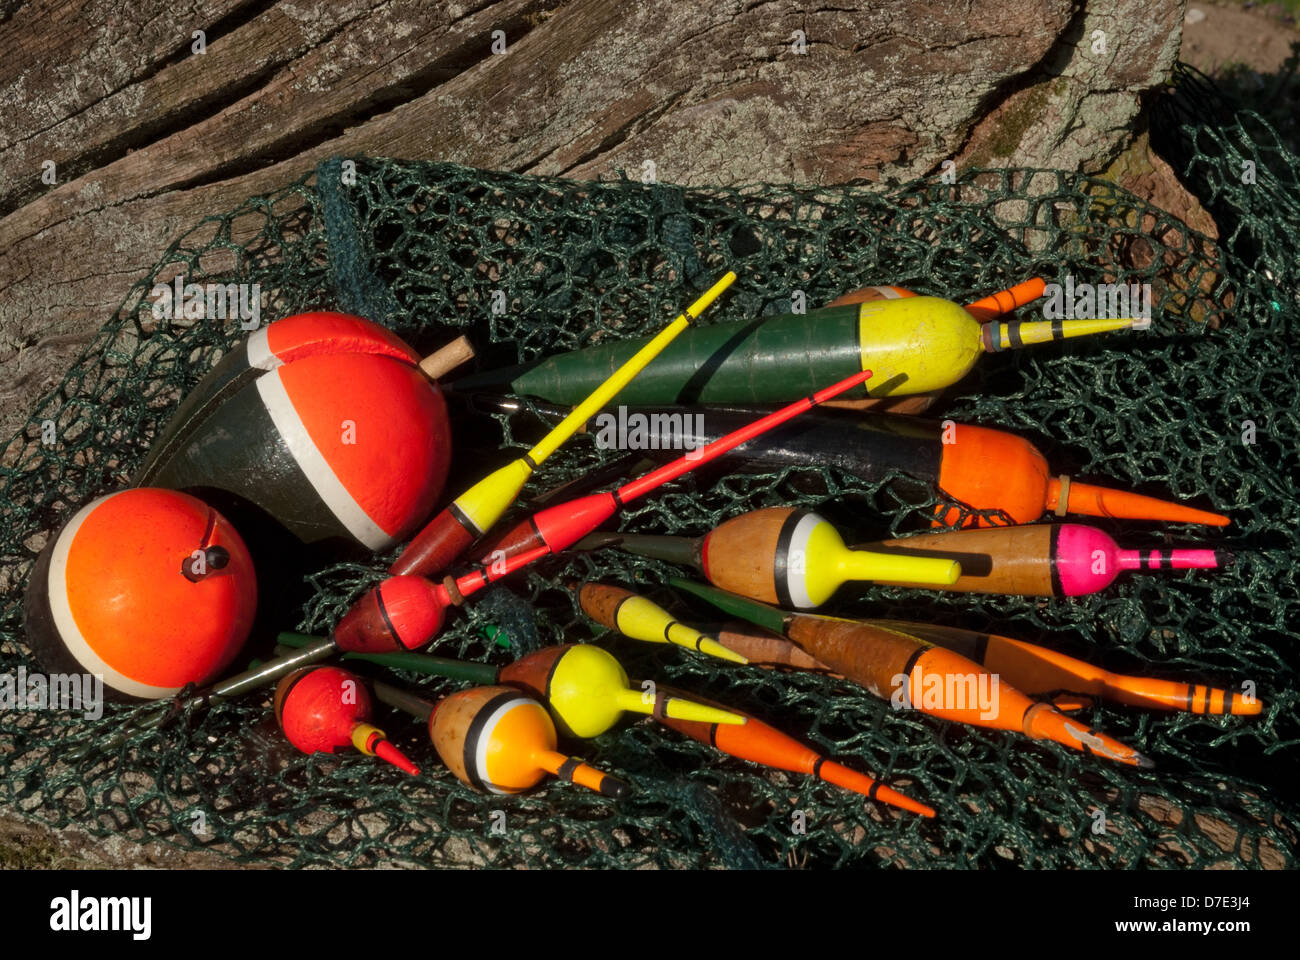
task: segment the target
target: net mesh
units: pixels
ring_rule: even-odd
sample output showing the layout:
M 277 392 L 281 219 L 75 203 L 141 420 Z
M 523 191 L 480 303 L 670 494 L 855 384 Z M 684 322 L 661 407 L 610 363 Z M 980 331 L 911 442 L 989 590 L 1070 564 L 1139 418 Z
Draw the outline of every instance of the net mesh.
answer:
M 35 668 L 21 634 L 21 592 L 44 539 L 81 504 L 124 485 L 185 393 L 244 335 L 236 321 L 155 319 L 150 292 L 158 281 L 260 283 L 267 320 L 322 306 L 370 316 L 427 353 L 462 331 L 473 339 L 482 369 L 657 330 L 728 267 L 741 277 L 703 322 L 789 311 L 797 289 L 815 306 L 855 287 L 886 282 L 964 303 L 1035 274 L 1051 281 L 1151 283 L 1156 318 L 1151 331 L 990 356 L 941 402 L 944 416 L 1005 427 L 1031 438 L 1060 472 L 1154 495 L 1193 499 L 1231 514 L 1236 565 L 1215 575 L 1123 578 L 1105 593 L 1069 600 L 949 596 L 877 587 L 845 592 L 824 612 L 950 623 L 1037 641 L 1116 671 L 1227 685 L 1251 682 L 1268 709 L 1254 719 L 1159 714 L 1097 702 L 1083 718 L 1156 759 L 1155 771 L 1121 768 L 1048 744 L 899 712 L 859 688 L 817 676 L 732 667 L 682 651 L 605 636 L 581 615 L 563 584 L 592 577 L 637 588 L 696 623 L 715 618 L 661 586 L 674 567 L 609 551 L 556 557 L 486 592 L 451 618 L 437 652 L 498 663 L 542 644 L 600 638 L 637 678 L 650 677 L 738 706 L 938 809 L 930 822 L 803 776 L 772 772 L 723 755 L 646 721 L 624 724 L 574 750 L 632 782 L 635 794 L 618 804 L 564 783 L 521 797 L 481 797 L 438 764 L 419 724 L 385 716 L 387 732 L 426 769 L 415 779 L 360 755 L 302 757 L 274 729 L 267 690 L 113 742 L 134 708 L 109 706 L 99 721 L 59 711 L 0 712 L 0 803 L 44 823 L 216 851 L 237 861 L 302 866 L 445 865 L 628 867 L 1124 867 L 1295 866 L 1297 801 L 1296 585 L 1298 416 L 1295 323 L 1300 310 L 1298 159 L 1259 117 L 1231 111 L 1205 79 L 1183 68 L 1155 114 L 1153 141 L 1215 217 L 1224 240 L 1215 242 L 1105 180 L 1038 169 L 975 170 L 880 191 L 867 185 L 693 189 L 626 181 L 585 183 L 363 157 L 324 164 L 313 176 L 204 220 L 172 244 L 5 449 L 0 479 L 0 659 L 6 672 Z M 825 467 L 754 473 L 710 468 L 632 506 L 618 522 L 625 531 L 696 535 L 745 510 L 787 503 L 816 508 L 852 539 L 923 529 L 935 504 L 903 476 L 870 483 Z M 454 409 L 457 449 L 450 494 L 540 436 L 535 417 Z M 323 634 L 393 557 L 320 563 L 306 574 L 310 599 L 276 613 L 283 628 Z M 580 437 L 543 465 L 524 494 L 531 501 L 618 458 Z M 1096 521 L 1123 540 L 1195 539 L 1203 530 Z M 454 688 L 449 682 L 400 675 L 431 699 Z M 486 639 L 490 625 L 502 626 L 512 651 Z M 71 751 L 88 740 L 99 747 L 80 760 Z

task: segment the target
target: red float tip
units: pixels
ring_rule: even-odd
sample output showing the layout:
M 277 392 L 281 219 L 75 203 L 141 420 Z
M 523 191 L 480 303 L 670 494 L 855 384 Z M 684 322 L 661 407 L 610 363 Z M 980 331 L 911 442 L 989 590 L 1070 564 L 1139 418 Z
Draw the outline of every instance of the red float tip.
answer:
M 413 776 L 418 776 L 420 771 L 401 751 L 388 741 L 380 739 L 372 745 L 375 755 Z

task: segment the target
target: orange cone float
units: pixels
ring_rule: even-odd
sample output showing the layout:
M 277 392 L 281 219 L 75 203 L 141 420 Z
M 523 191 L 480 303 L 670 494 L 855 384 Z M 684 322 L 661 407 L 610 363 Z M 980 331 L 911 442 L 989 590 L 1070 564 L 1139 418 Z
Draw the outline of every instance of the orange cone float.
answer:
M 421 372 L 419 355 L 392 332 L 361 318 L 333 312 L 311 312 L 288 317 L 254 332 L 245 344 L 228 354 L 184 401 L 135 477 L 136 484 L 203 491 L 236 517 L 258 513 L 271 516 L 304 544 L 335 541 L 361 544 L 370 551 L 383 551 L 404 539 L 431 513 L 442 491 L 451 456 L 450 429 L 441 390 Z
M 352 746 L 366 755 L 375 755 L 411 775 L 418 775 L 419 769 L 387 739 L 383 731 L 370 724 L 371 702 L 369 693 L 359 678 L 347 671 L 334 666 L 313 666 L 291 673 L 279 682 L 274 699 L 275 718 L 289 741 L 304 754 L 321 752 L 333 754 Z
M 188 684 L 209 683 L 227 668 L 246 640 L 253 623 L 258 598 L 253 563 L 239 534 L 216 510 L 192 496 L 169 490 L 136 488 L 109 494 L 82 507 L 49 542 L 40 556 L 28 584 L 24 610 L 25 628 L 34 654 L 47 672 L 101 674 L 104 679 L 106 697 L 115 701 L 172 697 Z

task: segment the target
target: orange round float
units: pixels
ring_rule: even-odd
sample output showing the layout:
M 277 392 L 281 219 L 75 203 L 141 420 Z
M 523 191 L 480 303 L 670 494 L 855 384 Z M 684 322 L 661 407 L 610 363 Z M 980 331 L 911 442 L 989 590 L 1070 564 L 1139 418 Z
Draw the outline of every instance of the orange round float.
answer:
M 189 683 L 202 684 L 215 679 L 231 662 L 249 635 L 256 611 L 257 591 L 253 563 L 240 535 L 221 514 L 195 497 L 169 490 L 136 487 L 96 499 L 77 512 L 51 540 L 39 558 L 27 588 L 24 613 L 27 636 L 38 660 L 49 673 L 102 674 L 106 697 L 117 700 L 156 699 L 174 695 Z

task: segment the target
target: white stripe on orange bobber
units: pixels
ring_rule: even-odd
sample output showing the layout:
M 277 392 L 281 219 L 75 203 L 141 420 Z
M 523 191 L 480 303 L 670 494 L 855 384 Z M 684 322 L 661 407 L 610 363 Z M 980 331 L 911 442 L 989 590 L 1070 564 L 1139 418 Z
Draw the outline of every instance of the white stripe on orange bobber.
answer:
M 72 545 L 80 528 L 92 512 L 107 501 L 127 491 L 119 491 L 93 501 L 78 511 L 60 534 L 51 553 L 47 582 L 47 590 L 51 612 L 57 633 L 72 656 L 85 671 L 93 675 L 101 675 L 106 686 L 126 694 L 144 699 L 158 699 L 173 696 L 180 691 L 181 687 L 158 687 L 138 681 L 121 673 L 110 665 L 90 646 L 76 622 L 69 603 L 67 588 L 67 563 Z
M 261 326 L 248 337 L 246 349 L 248 364 L 253 368 L 271 370 L 283 363 L 271 350 L 269 346 L 269 326 Z
M 792 604 L 796 609 L 812 609 L 815 605 L 810 598 L 807 588 L 807 572 L 810 561 L 807 552 L 807 545 L 814 528 L 824 521 L 815 514 L 806 514 L 800 518 L 791 537 L 787 553 L 786 572 L 786 588 Z M 801 570 L 797 573 L 793 570 L 791 562 L 795 557 L 802 557 Z
M 339 479 L 307 430 L 296 410 L 281 379 L 279 369 L 274 369 L 257 380 L 258 393 L 274 425 L 294 459 L 323 502 L 356 540 L 374 552 L 380 552 L 392 546 L 396 540 L 374 522 Z
M 474 745 L 476 773 L 483 786 L 492 793 L 501 794 L 511 794 L 519 791 L 499 787 L 491 781 L 488 765 L 488 750 L 497 724 L 512 710 L 519 706 L 535 703 L 529 699 L 521 696 L 512 698 L 499 706 L 479 729 L 479 741 Z

